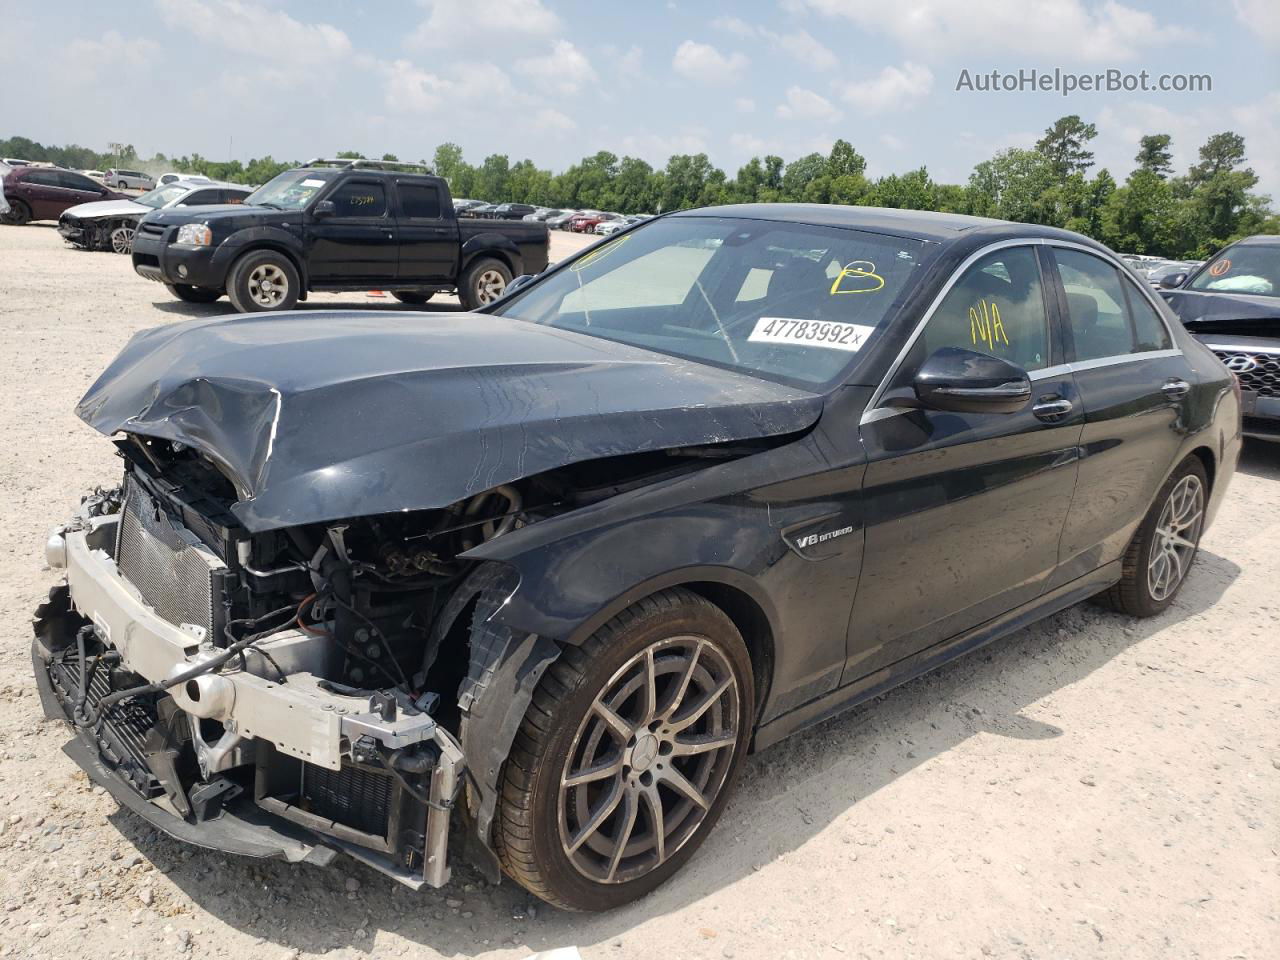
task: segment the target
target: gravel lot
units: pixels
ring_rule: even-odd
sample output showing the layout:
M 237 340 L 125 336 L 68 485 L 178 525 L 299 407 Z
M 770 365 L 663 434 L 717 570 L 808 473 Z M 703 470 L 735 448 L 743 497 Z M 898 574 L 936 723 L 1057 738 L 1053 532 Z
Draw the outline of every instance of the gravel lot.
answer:
M 211 957 L 518 956 L 575 943 L 587 958 L 783 957 L 1258 958 L 1280 956 L 1280 561 L 1280 446 L 1251 445 L 1178 603 L 1160 619 L 1138 622 L 1079 606 L 753 758 L 721 824 L 685 873 L 647 900 L 604 917 L 573 916 L 530 904 L 511 883 L 492 888 L 463 866 L 449 889 L 415 894 L 346 859 L 334 870 L 241 860 L 186 847 L 157 834 L 98 790 L 58 751 L 68 731 L 42 719 L 30 674 L 28 620 L 56 575 L 42 566 L 43 531 L 74 509 L 82 490 L 118 479 L 111 447 L 72 416 L 72 405 L 134 330 L 230 307 L 193 307 L 133 274 L 126 258 L 66 249 L 51 226 L 0 227 L 0 313 L 6 360 L 0 379 L 5 440 L 0 456 L 6 537 L 0 559 L 0 956 L 156 958 L 182 953 Z M 336 294 L 306 305 L 394 309 L 394 301 Z M 580 239 L 556 233 L 554 257 L 580 245 Z

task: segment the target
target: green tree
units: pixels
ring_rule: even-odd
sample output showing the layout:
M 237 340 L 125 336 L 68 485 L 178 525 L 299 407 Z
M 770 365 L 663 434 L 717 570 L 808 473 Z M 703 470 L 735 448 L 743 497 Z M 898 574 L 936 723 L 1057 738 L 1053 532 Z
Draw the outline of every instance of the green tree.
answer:
M 1083 172 L 1094 163 L 1094 154 L 1087 149 L 1087 144 L 1098 135 L 1096 127 L 1093 123 L 1084 123 L 1078 115 L 1069 115 L 1061 118 L 1045 130 L 1045 135 L 1035 144 L 1035 149 L 1049 160 L 1055 177 L 1063 181 L 1074 172 Z
M 1139 144 L 1139 150 L 1134 159 L 1139 168 L 1152 172 L 1166 179 L 1172 172 L 1172 154 L 1170 149 L 1171 137 L 1167 134 L 1154 134 L 1141 137 Z

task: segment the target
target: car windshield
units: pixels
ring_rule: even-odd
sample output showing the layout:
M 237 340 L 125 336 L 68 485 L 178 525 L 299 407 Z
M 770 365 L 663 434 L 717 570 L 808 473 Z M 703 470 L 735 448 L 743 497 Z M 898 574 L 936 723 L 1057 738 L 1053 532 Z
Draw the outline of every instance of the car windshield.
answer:
M 859 231 L 793 223 L 712 217 L 683 216 L 659 219 L 585 251 L 561 269 L 496 307 L 495 313 L 625 343 L 789 383 L 813 385 L 833 382 L 892 314 L 901 295 L 924 258 L 926 242 Z
M 154 189 L 135 198 L 134 202 L 150 207 L 158 209 L 163 207 L 182 196 L 190 188 L 176 184 L 166 184 L 165 186 Z
M 1238 244 L 1226 249 L 1201 270 L 1190 285 L 1190 289 L 1199 291 L 1240 293 L 1275 297 L 1280 296 L 1280 245 Z
M 244 200 L 246 204 L 271 207 L 288 210 L 302 210 L 316 194 L 336 175 L 337 171 L 327 170 L 295 170 L 280 174 L 255 191 Z

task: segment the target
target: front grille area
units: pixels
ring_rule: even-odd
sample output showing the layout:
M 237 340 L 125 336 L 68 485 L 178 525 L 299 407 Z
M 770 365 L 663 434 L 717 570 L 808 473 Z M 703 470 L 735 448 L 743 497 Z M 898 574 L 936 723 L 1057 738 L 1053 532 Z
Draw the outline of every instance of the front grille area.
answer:
M 129 780 L 144 797 L 151 799 L 165 792 L 147 763 L 144 742 L 146 734 L 158 721 L 152 698 L 139 697 L 122 701 L 116 705 L 92 728 L 99 747 L 114 767 Z M 54 689 L 69 715 L 78 695 L 80 664 L 74 647 L 60 658 L 49 663 L 49 675 Z M 99 667 L 92 675 L 86 699 L 88 707 L 93 708 L 110 690 L 107 667 Z
M 149 236 L 159 238 L 164 235 L 165 229 L 163 225 L 151 223 L 141 222 L 137 229 L 138 233 Z
M 215 631 L 215 574 L 222 566 L 213 553 L 196 542 L 194 536 L 179 528 L 164 510 L 131 474 L 125 480 L 123 505 L 117 533 L 116 559 L 121 573 L 139 592 L 160 617 L 177 626 L 192 624 L 203 628 L 210 640 L 219 641 Z
M 1240 383 L 1242 389 L 1254 392 L 1263 397 L 1280 397 L 1280 352 L 1268 352 L 1214 349 L 1216 355 L 1236 376 Z
M 346 764 L 338 772 L 303 762 L 300 798 L 303 807 L 309 812 L 367 834 L 385 836 L 387 832 L 392 800 L 392 784 L 390 775 L 366 770 Z

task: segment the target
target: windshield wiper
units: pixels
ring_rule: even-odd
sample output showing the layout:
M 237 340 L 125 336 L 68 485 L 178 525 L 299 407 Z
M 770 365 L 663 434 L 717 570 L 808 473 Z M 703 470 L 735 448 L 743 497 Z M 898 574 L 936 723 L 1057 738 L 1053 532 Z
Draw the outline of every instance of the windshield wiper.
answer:
M 260 201 L 254 205 L 266 207 L 273 209 L 281 210 L 285 209 L 283 207 L 274 203 L 269 202 L 265 201 Z

